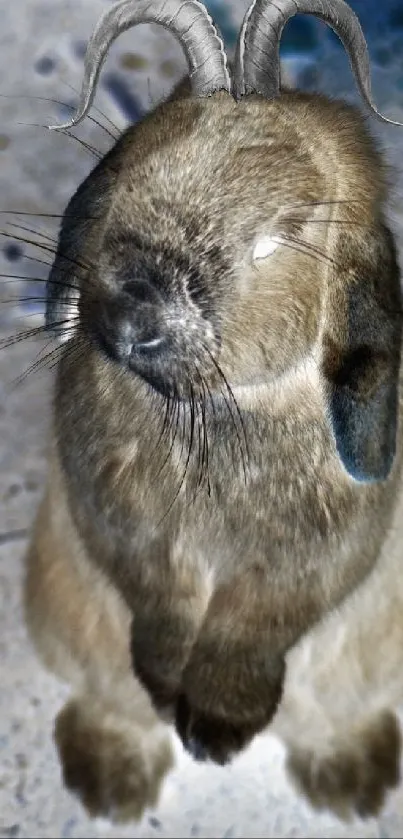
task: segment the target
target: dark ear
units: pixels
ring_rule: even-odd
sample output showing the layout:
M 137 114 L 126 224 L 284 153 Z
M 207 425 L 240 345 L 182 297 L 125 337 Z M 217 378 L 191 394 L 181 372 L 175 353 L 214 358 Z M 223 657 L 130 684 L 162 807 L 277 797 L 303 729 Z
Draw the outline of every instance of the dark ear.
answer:
M 347 472 L 357 481 L 369 482 L 386 480 L 392 467 L 396 448 L 398 413 L 398 388 L 402 333 L 402 297 L 395 245 L 391 232 L 381 223 L 375 227 L 359 234 L 341 234 L 337 251 L 334 284 L 330 291 L 329 327 L 325 335 L 323 372 L 325 376 L 330 419 L 338 453 Z
M 59 238 L 56 256 L 47 281 L 46 298 L 46 328 L 58 334 L 60 330 L 59 324 L 67 325 L 66 321 L 71 317 L 71 310 L 76 308 L 76 302 L 79 295 L 80 277 L 85 277 L 87 270 L 85 256 L 86 242 L 98 221 L 98 225 L 108 204 L 111 191 L 116 179 L 117 168 L 116 161 L 120 143 L 118 143 L 103 159 L 80 186 L 70 201 L 64 213 Z

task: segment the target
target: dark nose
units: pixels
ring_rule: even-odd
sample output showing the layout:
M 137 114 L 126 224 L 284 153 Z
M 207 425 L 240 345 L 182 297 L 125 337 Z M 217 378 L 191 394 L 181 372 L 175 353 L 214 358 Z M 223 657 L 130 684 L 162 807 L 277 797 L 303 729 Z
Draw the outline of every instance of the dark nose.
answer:
M 162 310 L 162 301 L 157 291 L 148 282 L 139 280 L 126 284 L 123 291 L 117 296 L 103 304 L 102 328 L 104 343 L 118 360 L 125 361 L 137 357 L 145 360 L 155 358 L 165 349 L 167 338 L 163 325 Z

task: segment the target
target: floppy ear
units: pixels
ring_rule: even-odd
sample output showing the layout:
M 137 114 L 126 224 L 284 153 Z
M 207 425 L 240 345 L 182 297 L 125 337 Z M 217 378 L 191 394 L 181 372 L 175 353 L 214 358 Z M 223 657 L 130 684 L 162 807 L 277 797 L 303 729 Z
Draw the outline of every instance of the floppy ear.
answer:
M 64 213 L 61 227 L 56 255 L 48 278 L 46 290 L 46 313 L 45 318 L 46 328 L 59 334 L 58 324 L 62 324 L 65 332 L 72 311 L 76 311 L 81 276 L 85 276 L 86 271 L 85 258 L 85 248 L 92 231 L 105 212 L 113 185 L 116 179 L 116 154 L 118 150 L 119 142 L 103 159 L 80 186 L 70 201 Z
M 329 414 L 338 454 L 346 470 L 355 480 L 365 482 L 382 481 L 388 477 L 395 456 L 398 418 L 398 387 L 402 333 L 402 299 L 395 244 L 392 235 L 385 225 L 380 223 L 370 229 L 357 228 L 358 232 L 340 234 L 335 256 L 336 265 L 329 292 L 328 326 L 324 338 L 323 372 L 325 377 Z

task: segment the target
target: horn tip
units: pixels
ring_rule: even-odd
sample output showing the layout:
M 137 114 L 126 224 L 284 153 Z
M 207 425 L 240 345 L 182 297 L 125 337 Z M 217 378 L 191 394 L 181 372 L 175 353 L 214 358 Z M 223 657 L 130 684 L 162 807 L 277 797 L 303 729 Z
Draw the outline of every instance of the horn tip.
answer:
M 71 128 L 75 126 L 81 121 L 82 117 L 77 116 L 79 117 L 75 117 L 71 120 L 65 123 L 56 125 L 50 125 L 48 126 L 48 130 L 52 131 L 65 130 Z
M 68 123 L 56 125 L 50 125 L 48 126 L 48 130 L 53 131 L 63 130 L 69 128 L 74 124 L 70 122 Z
M 382 122 L 391 125 L 399 127 L 403 127 L 403 122 L 398 121 L 390 118 L 382 114 L 378 111 L 375 109 L 373 109 L 376 117 Z

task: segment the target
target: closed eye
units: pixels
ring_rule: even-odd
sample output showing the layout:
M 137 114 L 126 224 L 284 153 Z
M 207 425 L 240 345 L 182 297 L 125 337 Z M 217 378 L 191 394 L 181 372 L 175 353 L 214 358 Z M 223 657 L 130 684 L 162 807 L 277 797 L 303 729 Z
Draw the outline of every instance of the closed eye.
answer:
M 274 236 L 265 236 L 258 240 L 255 245 L 252 258 L 253 258 L 253 261 L 260 260 L 264 259 L 272 255 L 281 243 L 281 238 Z

